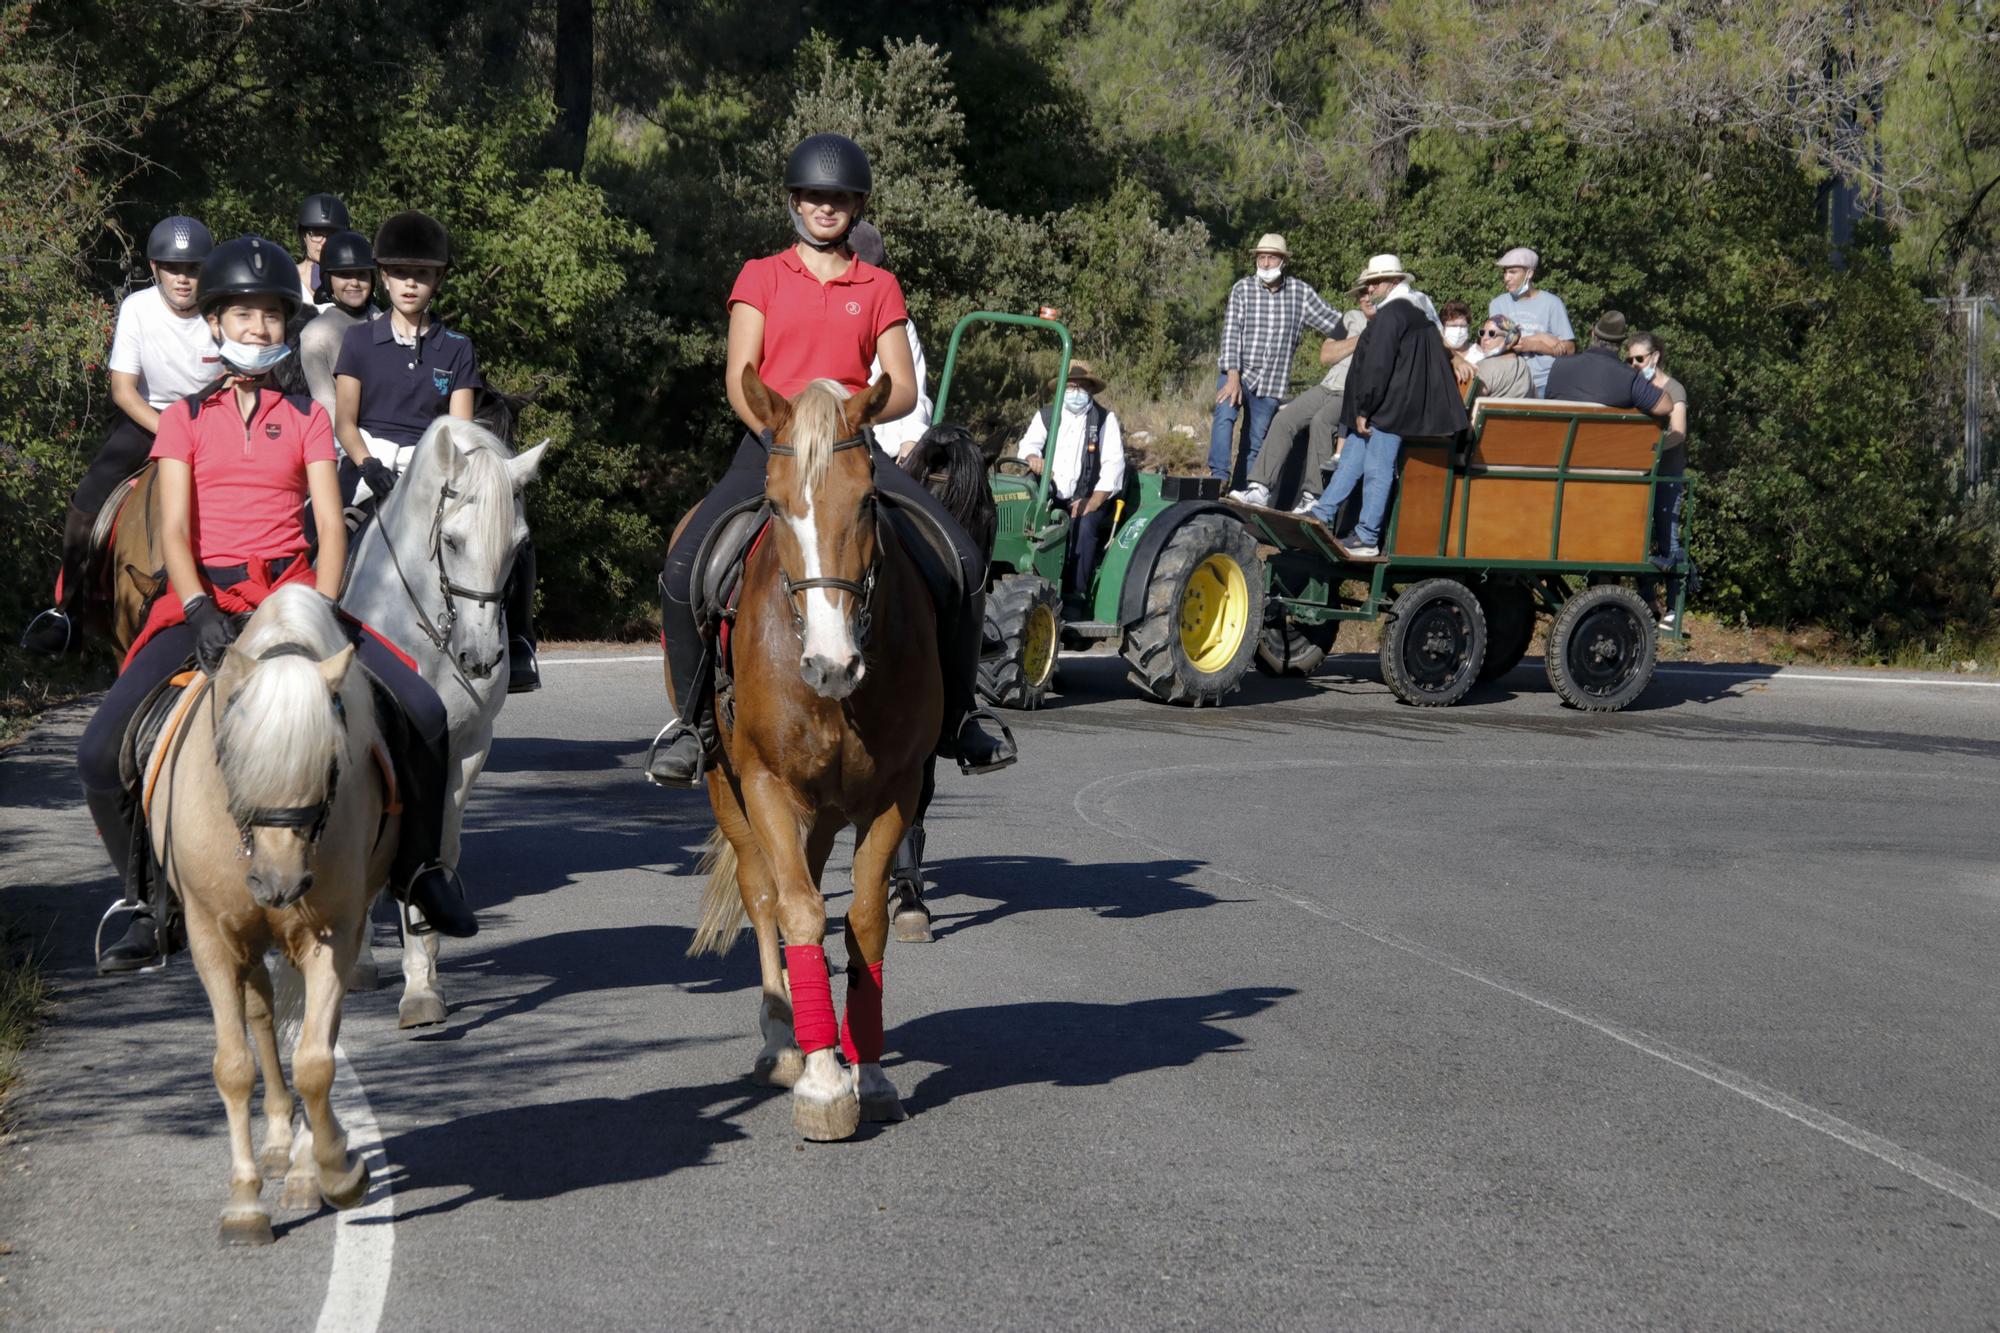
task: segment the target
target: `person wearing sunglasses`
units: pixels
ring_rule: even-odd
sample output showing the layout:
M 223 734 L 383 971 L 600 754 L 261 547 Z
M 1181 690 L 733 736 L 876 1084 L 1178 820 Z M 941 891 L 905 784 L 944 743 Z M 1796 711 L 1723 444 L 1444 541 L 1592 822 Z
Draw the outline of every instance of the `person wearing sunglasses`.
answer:
M 1610 310 L 1603 312 L 1591 331 L 1591 344 L 1580 354 L 1554 357 L 1546 379 L 1544 397 L 1553 400 L 1588 403 L 1639 411 L 1666 418 L 1671 411 L 1671 402 L 1657 386 L 1622 361 L 1620 350 L 1629 334 L 1627 319 L 1621 312 Z
M 1654 563 L 1670 571 L 1681 564 L 1685 551 L 1679 527 L 1686 490 L 1688 406 L 1686 388 L 1662 369 L 1664 344 L 1658 333 L 1636 330 L 1625 343 L 1624 358 L 1633 371 L 1659 389 L 1671 405 L 1660 457 L 1659 474 L 1676 480 L 1663 481 L 1655 487 L 1654 522 Z M 1676 630 L 1676 605 L 1680 597 L 1680 575 L 1668 575 L 1665 608 L 1660 623 L 1663 630 Z M 1642 585 L 1642 590 L 1650 596 L 1652 589 Z
M 1481 355 L 1476 363 L 1474 398 L 1531 398 L 1536 397 L 1529 363 L 1516 351 L 1521 335 L 1520 326 L 1506 315 L 1486 317 L 1474 334 L 1474 340 Z

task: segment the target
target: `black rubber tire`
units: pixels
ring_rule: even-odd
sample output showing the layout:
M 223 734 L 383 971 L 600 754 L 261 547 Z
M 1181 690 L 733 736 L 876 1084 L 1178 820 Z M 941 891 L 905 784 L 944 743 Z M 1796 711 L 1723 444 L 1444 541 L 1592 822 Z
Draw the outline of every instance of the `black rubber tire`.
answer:
M 1380 658 L 1384 681 L 1401 701 L 1420 707 L 1444 707 L 1456 702 L 1477 683 L 1487 644 L 1486 620 L 1478 598 L 1465 584 L 1449 578 L 1432 578 L 1400 590 L 1382 631 Z
M 1564 603 L 1549 631 L 1546 654 L 1547 672 L 1552 687 L 1564 702 L 1583 711 L 1612 713 L 1630 705 L 1648 686 L 1657 660 L 1656 623 L 1650 607 L 1633 589 L 1620 585 L 1600 585 L 1584 589 Z
M 1053 682 L 1061 632 L 1060 595 L 1050 582 L 1030 573 L 1003 576 L 986 597 L 984 634 L 986 646 L 977 670 L 978 691 L 995 705 L 1018 710 L 1035 710 L 1043 704 Z M 1031 664 L 1031 623 L 1044 611 L 1049 616 L 1050 639 L 1045 664 Z
M 1276 677 L 1310 677 L 1318 670 L 1332 650 L 1341 622 L 1334 619 L 1318 625 L 1301 624 L 1286 616 L 1276 623 L 1266 624 L 1259 637 L 1255 659 L 1256 668 L 1265 675 Z
M 1528 587 L 1519 583 L 1488 581 L 1480 585 L 1476 592 L 1487 621 L 1488 636 L 1486 654 L 1477 677 L 1479 682 L 1489 682 L 1504 676 L 1520 663 L 1532 640 L 1536 622 L 1536 606 L 1533 594 Z
M 1215 705 L 1240 687 L 1254 657 L 1264 616 L 1265 574 L 1254 540 L 1240 522 L 1219 513 L 1196 514 L 1172 533 L 1160 553 L 1148 579 L 1142 615 L 1125 630 L 1120 651 L 1131 669 L 1127 678 L 1156 700 L 1190 706 Z M 1244 580 L 1244 618 L 1237 641 L 1229 647 L 1227 659 L 1205 671 L 1190 660 L 1184 648 L 1180 628 L 1183 604 L 1197 571 L 1214 556 L 1234 563 Z

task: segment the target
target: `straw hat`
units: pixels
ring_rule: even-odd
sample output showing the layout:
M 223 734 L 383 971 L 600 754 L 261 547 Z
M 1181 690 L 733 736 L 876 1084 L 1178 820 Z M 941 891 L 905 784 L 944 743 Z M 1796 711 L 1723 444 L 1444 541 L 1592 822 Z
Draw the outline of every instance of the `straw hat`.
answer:
M 1403 267 L 1398 256 L 1389 252 L 1372 256 L 1351 289 L 1357 294 L 1374 282 L 1391 278 L 1406 280 L 1412 277 L 1411 273 Z
M 1284 237 L 1277 233 L 1265 233 L 1251 249 L 1253 255 L 1268 253 L 1276 255 L 1284 259 L 1289 259 L 1289 249 Z
M 1067 383 L 1081 387 L 1093 396 L 1103 391 L 1107 383 L 1096 374 L 1089 362 L 1082 360 L 1072 360 L 1069 367 Z

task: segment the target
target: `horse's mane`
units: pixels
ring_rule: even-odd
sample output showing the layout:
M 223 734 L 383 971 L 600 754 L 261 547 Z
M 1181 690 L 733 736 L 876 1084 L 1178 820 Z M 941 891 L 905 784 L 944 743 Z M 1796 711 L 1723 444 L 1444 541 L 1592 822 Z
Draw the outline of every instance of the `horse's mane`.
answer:
M 925 485 L 962 526 L 978 550 L 990 553 L 997 526 L 997 511 L 987 479 L 984 455 L 971 432 L 963 426 L 941 423 L 928 428 L 900 464 L 908 474 Z
M 515 455 L 499 435 L 473 422 L 441 416 L 432 423 L 412 455 L 405 480 L 412 492 L 434 497 L 444 479 L 436 477 L 430 444 L 437 431 L 448 430 L 461 460 L 459 496 L 448 503 L 447 514 L 476 499 L 490 502 L 478 505 L 473 549 L 466 554 L 477 569 L 498 569 L 514 546 L 513 481 L 504 463 Z
M 808 495 L 817 490 L 824 478 L 832 456 L 832 446 L 839 442 L 846 425 L 841 406 L 850 395 L 846 387 L 836 380 L 821 378 L 809 383 L 793 403 L 790 444 L 794 451 L 803 489 Z
M 260 806 L 300 805 L 320 796 L 330 761 L 344 735 L 316 663 L 337 653 L 346 643 L 329 605 L 311 588 L 297 583 L 276 589 L 261 603 L 235 648 L 256 662 L 220 717 L 215 738 L 219 761 L 232 802 Z M 272 649 L 291 645 L 302 647 L 309 655 L 287 654 L 264 658 Z

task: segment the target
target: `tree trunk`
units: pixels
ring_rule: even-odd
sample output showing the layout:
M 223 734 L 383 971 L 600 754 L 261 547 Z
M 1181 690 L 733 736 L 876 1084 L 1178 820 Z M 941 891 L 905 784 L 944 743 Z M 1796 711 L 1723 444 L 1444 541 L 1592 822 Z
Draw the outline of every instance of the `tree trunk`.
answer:
M 594 51 L 593 0 L 556 0 L 554 78 L 554 98 L 557 110 L 554 149 L 555 165 L 578 175 L 582 172 L 593 103 Z

